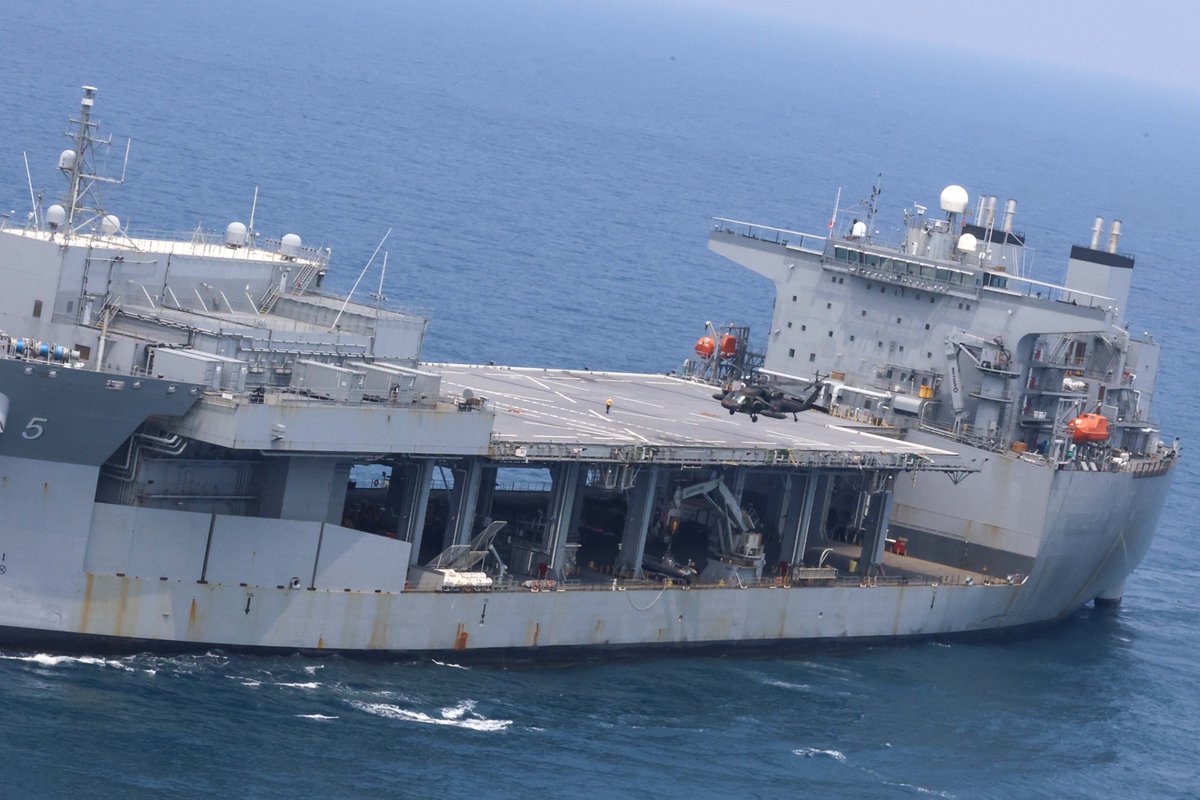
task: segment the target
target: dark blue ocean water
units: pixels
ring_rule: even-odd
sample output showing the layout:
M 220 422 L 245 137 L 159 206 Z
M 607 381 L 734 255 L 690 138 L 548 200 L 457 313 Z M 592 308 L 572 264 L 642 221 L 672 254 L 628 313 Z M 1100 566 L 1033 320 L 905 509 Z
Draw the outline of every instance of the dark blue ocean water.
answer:
M 7 3 L 0 10 L 0 204 L 24 214 L 28 204 L 21 150 L 28 150 L 36 187 L 60 191 L 53 167 L 83 82 L 100 86 L 97 115 L 110 131 L 135 137 L 127 187 L 109 192 L 109 208 L 136 227 L 183 231 L 247 219 L 255 186 L 261 186 L 255 227 L 271 236 L 291 231 L 334 248 L 333 286 L 346 289 L 389 226 L 387 295 L 398 304 L 433 311 L 428 358 L 654 370 L 677 367 L 706 320 L 746 322 L 765 333 L 773 297 L 769 284 L 704 250 L 710 215 L 822 232 L 839 186 L 851 204 L 882 174 L 881 228 L 914 201 L 933 206 L 944 184 L 1020 199 L 1018 225 L 1037 249 L 1035 278 L 1059 279 L 1070 243 L 1085 241 L 1094 215 L 1125 220 L 1122 248 L 1139 255 L 1129 318 L 1166 344 L 1156 412 L 1171 434 L 1196 442 L 1196 272 L 1200 118 L 1194 97 L 1120 81 L 834 34 L 711 3 L 418 3 L 353 0 L 342 3 Z M 709 657 L 507 670 L 449 665 L 231 656 L 72 658 L 29 652 L 0 652 L 0 791 L 5 796 L 548 796 L 1183 797 L 1197 795 L 1200 724 L 1197 465 L 1186 457 L 1149 558 L 1132 578 L 1119 615 L 1086 612 L 1039 636 L 997 643 L 918 644 L 755 660 Z

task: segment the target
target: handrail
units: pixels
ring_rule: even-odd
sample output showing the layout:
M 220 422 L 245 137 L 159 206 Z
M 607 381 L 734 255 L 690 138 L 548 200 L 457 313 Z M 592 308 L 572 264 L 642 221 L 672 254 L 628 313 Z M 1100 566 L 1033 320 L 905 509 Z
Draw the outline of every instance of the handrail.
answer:
M 824 243 L 827 237 L 809 233 L 763 225 L 749 222 L 719 217 L 712 217 L 713 221 L 719 224 L 714 225 L 714 230 L 721 232 L 733 233 L 762 241 L 768 241 L 790 247 L 809 248 L 815 253 L 824 251 Z M 736 231 L 732 229 L 723 227 L 721 223 L 745 227 L 747 232 Z M 775 234 L 773 238 L 767 239 L 755 234 L 756 230 Z M 794 237 L 801 237 L 798 245 L 790 244 L 790 239 L 784 239 L 783 236 Z M 806 240 L 823 243 L 820 245 L 806 244 Z

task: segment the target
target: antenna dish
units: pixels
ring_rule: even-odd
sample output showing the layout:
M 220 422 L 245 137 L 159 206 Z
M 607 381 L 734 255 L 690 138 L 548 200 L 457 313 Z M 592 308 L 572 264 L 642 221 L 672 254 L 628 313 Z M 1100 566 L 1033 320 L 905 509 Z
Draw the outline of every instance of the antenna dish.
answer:
M 969 197 L 967 191 L 962 187 L 958 185 L 951 185 L 942 190 L 940 197 L 940 203 L 942 211 L 958 214 L 964 213 L 969 201 Z
M 225 242 L 228 247 L 235 248 L 239 248 L 245 246 L 247 239 L 247 228 L 245 224 L 240 222 L 235 221 L 230 223 L 227 227 L 225 235 Z
M 77 159 L 77 155 L 75 151 L 71 149 L 65 149 L 60 155 L 58 163 L 58 167 L 61 171 L 70 172 L 74 169 Z
M 960 252 L 967 253 L 976 251 L 978 244 L 977 237 L 969 233 L 964 233 L 959 238 L 957 242 L 956 249 Z
M 300 256 L 302 241 L 299 235 L 292 233 L 288 233 L 281 238 L 279 251 L 282 256 L 289 259 L 294 259 Z
M 47 209 L 46 216 L 46 221 L 52 230 L 55 230 L 66 223 L 67 219 L 67 214 L 65 209 L 62 205 L 54 204 Z
M 851 228 L 851 236 L 859 238 L 865 237 L 867 233 L 867 225 L 861 221 L 855 221 Z
M 462 393 L 462 396 L 465 401 L 473 400 L 475 396 L 473 391 L 469 388 L 465 388 Z
M 104 236 L 112 236 L 120 232 L 121 228 L 120 221 L 117 215 L 109 214 L 104 216 L 101 222 L 101 230 Z

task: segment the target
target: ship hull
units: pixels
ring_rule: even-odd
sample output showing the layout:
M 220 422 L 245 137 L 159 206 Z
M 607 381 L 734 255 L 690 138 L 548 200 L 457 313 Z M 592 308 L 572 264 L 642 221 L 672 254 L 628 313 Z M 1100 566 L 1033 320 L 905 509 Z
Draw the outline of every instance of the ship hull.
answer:
M 85 489 L 96 468 L 0 457 L 0 493 L 5 573 L 0 576 L 0 638 L 11 644 L 79 649 L 176 651 L 217 647 L 244 650 L 389 654 L 456 653 L 465 658 L 557 657 L 579 652 L 708 647 L 761 650 L 793 644 L 845 643 L 961 635 L 996 635 L 1059 620 L 1095 598 L 1116 592 L 1147 548 L 1172 473 L 1137 479 L 1127 474 L 1061 473 L 1039 468 L 1049 488 L 1035 565 L 1025 581 L 964 584 L 883 582 L 867 587 L 851 581 L 787 587 L 569 587 L 554 591 L 506 590 L 472 594 L 221 582 L 186 573 L 196 561 L 159 545 L 148 576 L 98 571 L 116 506 L 65 500 L 59 490 Z M 404 561 L 408 544 L 362 534 L 393 547 Z M 1089 499 L 1101 496 L 1110 501 L 1102 512 Z

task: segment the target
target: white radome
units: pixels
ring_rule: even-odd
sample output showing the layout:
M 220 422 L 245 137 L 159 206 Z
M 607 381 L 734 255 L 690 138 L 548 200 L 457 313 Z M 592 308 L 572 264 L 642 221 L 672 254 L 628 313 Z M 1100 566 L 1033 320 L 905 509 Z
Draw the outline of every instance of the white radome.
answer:
M 955 184 L 944 188 L 940 196 L 940 204 L 943 211 L 958 214 L 964 213 L 967 207 L 969 200 L 969 196 L 966 190 L 961 186 Z

